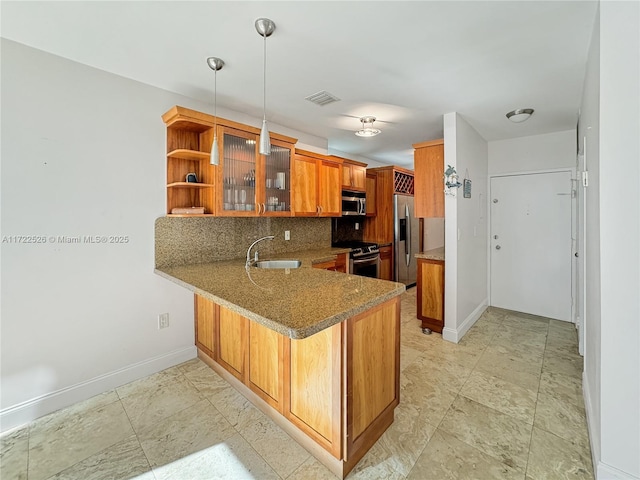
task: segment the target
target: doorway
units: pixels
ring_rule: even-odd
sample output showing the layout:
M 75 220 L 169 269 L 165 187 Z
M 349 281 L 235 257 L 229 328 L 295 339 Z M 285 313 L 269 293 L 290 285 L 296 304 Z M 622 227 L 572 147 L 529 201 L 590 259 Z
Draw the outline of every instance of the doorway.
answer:
M 550 172 L 497 176 L 490 178 L 490 206 L 491 210 L 490 233 L 490 304 L 497 307 L 572 322 L 572 173 L 568 170 Z

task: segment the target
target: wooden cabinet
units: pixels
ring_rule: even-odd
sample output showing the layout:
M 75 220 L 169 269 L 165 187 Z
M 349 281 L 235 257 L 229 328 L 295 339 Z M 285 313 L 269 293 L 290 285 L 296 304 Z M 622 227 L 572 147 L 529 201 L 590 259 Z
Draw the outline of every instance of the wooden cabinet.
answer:
M 341 324 L 337 324 L 305 339 L 290 340 L 287 358 L 289 366 L 289 400 L 285 417 L 338 459 L 342 453 L 342 431 L 341 413 L 343 408 L 341 362 L 342 349 L 341 342 L 343 333 Z
M 336 255 L 335 259 L 330 261 L 313 264 L 313 268 L 325 269 L 342 273 L 347 273 L 348 269 L 347 262 L 348 264 L 348 253 Z
M 284 371 L 285 337 L 270 329 L 252 321 L 248 321 L 248 373 L 246 382 L 251 390 L 280 413 L 284 413 Z
M 419 258 L 417 268 L 417 316 L 422 322 L 422 328 L 427 328 L 435 332 L 442 333 L 444 325 L 444 261 Z
M 387 246 L 380 247 L 380 268 L 379 277 L 380 279 L 392 281 L 394 273 L 393 258 L 393 247 L 389 245 Z
M 246 366 L 248 362 L 247 337 L 249 322 L 247 318 L 222 306 L 217 305 L 217 312 L 215 325 L 216 343 L 216 354 L 214 357 L 224 368 L 241 381 L 245 381 L 246 370 Z
M 214 359 L 216 355 L 215 350 L 215 335 L 214 331 L 215 325 L 215 310 L 216 306 L 212 301 L 194 294 L 195 345 Z
M 196 346 L 209 357 L 214 360 L 233 376 L 247 385 L 252 391 L 280 413 L 284 412 L 283 394 L 284 382 L 284 362 L 285 337 L 270 329 L 249 320 L 245 317 L 198 295 L 194 295 L 194 301 Z
M 258 154 L 259 134 L 228 127 L 223 125 L 219 127 L 218 134 L 220 153 L 220 164 L 217 170 L 217 185 L 221 186 L 221 194 L 217 196 L 217 211 L 219 216 L 291 216 L 290 174 L 293 144 L 271 137 L 271 155 L 265 156 Z
M 167 128 L 167 213 L 171 215 L 174 209 L 179 209 L 179 215 L 192 215 L 200 209 L 204 211 L 201 215 L 231 216 L 291 216 L 290 178 L 292 153 L 296 139 L 270 132 L 272 151 L 270 156 L 261 156 L 258 151 L 259 129 L 221 118 L 217 119 L 217 133 L 220 157 L 219 166 L 210 165 L 209 160 L 213 138 L 214 116 L 176 106 L 162 116 Z M 195 181 L 186 181 L 189 173 L 195 174 Z
M 414 149 L 415 193 L 415 205 L 416 217 L 423 218 L 444 218 L 444 183 L 443 179 L 444 167 L 444 142 L 441 138 L 440 140 L 425 142 L 413 145 Z
M 341 216 L 341 176 L 342 164 L 330 160 L 327 156 L 297 149 L 294 153 L 291 177 L 292 189 L 292 211 L 294 216 L 311 216 L 334 217 Z
M 210 151 L 213 135 L 213 125 L 194 119 L 174 118 L 172 122 L 167 124 L 166 138 L 167 202 L 167 213 L 170 214 L 174 208 L 180 208 L 186 212 L 202 210 L 202 214 L 211 215 L 215 212 L 214 196 L 215 192 L 215 168 L 209 164 Z M 187 182 L 187 174 L 195 174 L 195 182 Z
M 368 169 L 367 173 L 376 176 L 376 215 L 368 218 L 364 221 L 363 237 L 365 241 L 375 242 L 380 244 L 391 243 L 394 241 L 394 230 L 393 197 L 396 193 L 407 195 L 414 195 L 414 180 L 413 171 L 395 166 L 388 167 L 384 167 Z
M 366 216 L 376 216 L 377 208 L 376 204 L 377 196 L 376 192 L 377 180 L 377 175 L 372 172 L 366 172 Z
M 196 325 L 209 323 L 213 311 L 215 355 L 211 356 L 198 342 L 198 356 L 310 451 L 336 475 L 343 479 L 394 420 L 394 408 L 399 404 L 400 342 L 400 297 L 396 297 L 304 339 L 292 339 L 196 295 Z
M 347 190 L 364 191 L 366 190 L 366 168 L 367 164 L 348 159 L 333 156 L 333 158 L 339 158 L 343 161 L 342 178 L 342 188 Z

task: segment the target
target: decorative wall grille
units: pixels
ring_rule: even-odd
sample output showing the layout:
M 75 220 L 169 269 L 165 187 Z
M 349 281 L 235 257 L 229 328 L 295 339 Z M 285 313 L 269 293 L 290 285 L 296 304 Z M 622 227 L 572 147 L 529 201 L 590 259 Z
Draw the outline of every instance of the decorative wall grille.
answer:
M 395 193 L 399 193 L 413 195 L 414 193 L 414 176 L 410 175 L 400 172 L 394 172 L 394 187 Z

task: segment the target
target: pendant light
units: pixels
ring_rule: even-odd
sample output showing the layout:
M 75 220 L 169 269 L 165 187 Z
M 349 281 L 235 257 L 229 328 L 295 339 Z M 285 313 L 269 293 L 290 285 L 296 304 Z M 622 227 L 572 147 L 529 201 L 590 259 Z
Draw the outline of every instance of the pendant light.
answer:
M 259 142 L 259 153 L 263 155 L 270 155 L 271 151 L 271 145 L 266 120 L 266 43 L 266 39 L 274 32 L 276 27 L 274 22 L 272 20 L 265 18 L 260 18 L 255 21 L 255 27 L 257 31 L 264 39 L 264 52 L 263 89 L 263 119 Z
M 223 68 L 224 64 L 224 61 L 216 57 L 210 57 L 206 59 L 209 66 L 214 72 L 214 134 L 210 157 L 210 165 L 219 165 L 219 152 L 217 134 L 217 71 Z

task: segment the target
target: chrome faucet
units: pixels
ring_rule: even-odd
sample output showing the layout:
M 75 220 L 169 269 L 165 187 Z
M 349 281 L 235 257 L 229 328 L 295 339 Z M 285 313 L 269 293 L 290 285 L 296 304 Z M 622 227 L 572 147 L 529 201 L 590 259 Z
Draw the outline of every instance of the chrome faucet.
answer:
M 250 254 L 252 248 L 258 243 L 266 239 L 272 240 L 276 237 L 272 235 L 268 236 L 267 236 L 260 238 L 252 243 L 249 247 L 247 251 L 246 260 L 246 267 L 249 267 L 251 263 L 251 259 Z M 256 263 L 258 260 L 258 252 L 256 249 L 254 260 Z

